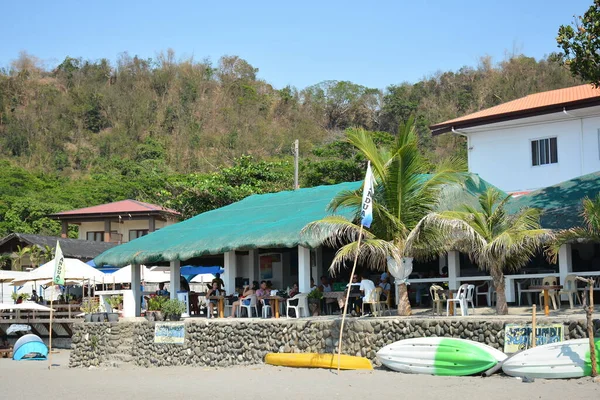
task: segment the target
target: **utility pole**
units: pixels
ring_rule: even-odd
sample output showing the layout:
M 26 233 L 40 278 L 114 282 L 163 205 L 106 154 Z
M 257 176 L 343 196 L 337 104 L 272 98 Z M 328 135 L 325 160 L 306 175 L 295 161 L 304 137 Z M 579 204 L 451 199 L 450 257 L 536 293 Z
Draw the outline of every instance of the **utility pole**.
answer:
M 294 142 L 294 151 L 293 149 L 294 155 L 294 190 L 300 189 L 299 188 L 299 177 L 298 173 L 299 163 L 299 141 L 297 138 Z

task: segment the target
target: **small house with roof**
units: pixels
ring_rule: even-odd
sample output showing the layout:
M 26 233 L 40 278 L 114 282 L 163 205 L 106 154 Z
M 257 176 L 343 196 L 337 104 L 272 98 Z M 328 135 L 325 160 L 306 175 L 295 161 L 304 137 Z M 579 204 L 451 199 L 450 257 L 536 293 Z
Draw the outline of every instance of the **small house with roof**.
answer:
M 127 242 L 177 222 L 181 219 L 181 213 L 161 206 L 128 199 L 120 201 L 51 214 L 49 217 L 62 222 L 61 237 L 66 238 L 68 233 L 68 226 L 72 224 L 79 226 L 79 240 L 106 242 L 119 244 Z
M 454 119 L 442 122 L 430 127 L 433 135 L 448 133 L 464 136 L 467 140 L 469 170 L 508 193 L 528 192 L 553 185 L 600 170 L 600 89 L 587 84 L 568 88 L 537 93 Z

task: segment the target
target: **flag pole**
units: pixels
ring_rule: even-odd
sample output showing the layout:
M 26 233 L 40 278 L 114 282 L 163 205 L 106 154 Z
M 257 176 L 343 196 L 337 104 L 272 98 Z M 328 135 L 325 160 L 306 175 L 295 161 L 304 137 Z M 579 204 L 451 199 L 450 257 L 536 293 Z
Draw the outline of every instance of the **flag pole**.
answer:
M 354 262 L 346 294 L 346 296 L 340 329 L 338 348 L 338 365 L 337 370 L 338 376 L 340 371 L 341 363 L 341 353 L 343 333 L 344 324 L 347 312 L 347 308 L 349 300 L 352 282 L 352 277 L 354 276 L 357 264 L 357 262 L 360 250 L 360 246 L 362 237 L 363 230 L 363 226 L 361 223 L 357 244 L 357 248 Z
M 49 345 L 48 362 L 49 360 L 48 368 L 50 371 L 52 364 L 52 336 L 53 314 L 53 301 L 55 284 L 52 285 L 52 290 L 50 306 L 51 310 L 50 311 L 49 335 Z

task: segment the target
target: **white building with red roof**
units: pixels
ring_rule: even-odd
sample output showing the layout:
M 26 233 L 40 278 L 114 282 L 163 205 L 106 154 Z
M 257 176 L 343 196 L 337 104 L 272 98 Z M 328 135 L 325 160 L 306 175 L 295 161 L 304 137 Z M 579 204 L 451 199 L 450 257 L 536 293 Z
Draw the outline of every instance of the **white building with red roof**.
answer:
M 67 237 L 68 225 L 74 224 L 79 226 L 79 239 L 117 243 L 127 242 L 179 221 L 182 215 L 178 212 L 161 206 L 128 199 L 110 203 L 52 214 L 50 217 L 62 222 L 62 237 Z
M 437 124 L 430 127 L 433 135 L 449 133 L 465 136 L 467 140 L 469 171 L 507 192 L 526 192 L 549 186 L 600 170 L 600 90 L 588 84 L 568 88 L 537 93 L 464 116 Z

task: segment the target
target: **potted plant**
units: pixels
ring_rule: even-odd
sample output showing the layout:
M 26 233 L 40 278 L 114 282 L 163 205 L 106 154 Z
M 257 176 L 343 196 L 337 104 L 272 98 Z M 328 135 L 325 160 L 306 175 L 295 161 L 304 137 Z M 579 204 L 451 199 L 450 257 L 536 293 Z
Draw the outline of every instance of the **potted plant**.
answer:
M 172 321 L 179 321 L 181 318 L 181 314 L 185 313 L 185 303 L 177 299 L 168 299 L 162 306 L 162 312 L 165 317 Z
M 323 294 L 320 290 L 316 289 L 313 289 L 307 296 L 309 308 L 310 311 L 313 316 L 319 315 L 320 304 L 322 297 L 323 299 Z
M 148 300 L 148 304 L 146 314 L 146 319 L 150 321 L 162 321 L 163 319 L 162 308 L 167 299 L 162 296 L 151 296 Z
M 107 317 L 109 322 L 118 322 L 119 314 L 119 309 L 122 305 L 123 297 L 122 295 L 115 295 L 108 298 L 107 302 L 108 302 L 111 308 L 111 312 L 107 312 Z
M 86 302 L 81 305 L 81 310 L 84 314 L 84 322 L 92 322 L 92 316 L 97 310 L 97 306 L 91 302 Z

